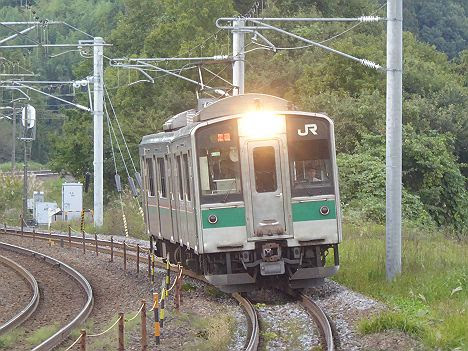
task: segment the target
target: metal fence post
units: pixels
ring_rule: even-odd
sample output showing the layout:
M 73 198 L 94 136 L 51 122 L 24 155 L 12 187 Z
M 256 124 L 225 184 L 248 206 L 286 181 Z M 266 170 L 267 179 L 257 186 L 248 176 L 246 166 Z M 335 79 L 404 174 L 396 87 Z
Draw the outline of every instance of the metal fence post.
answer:
M 127 267 L 126 266 L 127 261 L 126 263 L 127 256 L 126 247 L 126 245 L 125 240 L 123 243 L 123 258 L 124 270 L 125 272 Z
M 137 244 L 137 249 L 136 253 L 137 257 L 136 258 L 137 274 L 139 274 L 139 270 L 140 266 L 139 268 L 140 258 L 140 246 L 141 245 Z
M 71 227 L 69 224 L 68 229 L 68 238 L 69 248 L 71 248 Z
M 110 240 L 111 244 L 111 255 L 110 262 L 113 262 L 114 250 L 114 244 L 113 237 L 112 235 Z
M 119 318 L 118 337 L 118 350 L 120 351 L 124 351 L 124 313 L 119 313 Z
M 95 248 L 96 256 L 98 256 L 98 245 L 97 234 L 94 235 L 95 243 Z
M 86 351 L 86 330 L 84 329 L 81 330 L 80 345 L 80 351 Z
M 141 320 L 140 325 L 141 323 L 141 351 L 147 351 L 147 334 L 146 315 L 146 302 L 145 300 L 141 300 L 141 305 L 142 303 L 141 310 Z

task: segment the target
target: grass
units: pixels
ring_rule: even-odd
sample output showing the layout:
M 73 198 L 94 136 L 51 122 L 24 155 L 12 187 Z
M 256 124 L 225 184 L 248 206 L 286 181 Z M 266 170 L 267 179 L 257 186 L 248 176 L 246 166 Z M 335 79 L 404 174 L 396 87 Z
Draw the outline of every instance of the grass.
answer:
M 402 274 L 392 282 L 387 282 L 385 274 L 385 230 L 384 226 L 370 224 L 357 226 L 345 223 L 343 230 L 343 242 L 340 248 L 340 270 L 334 279 L 351 288 L 388 304 L 394 311 L 381 314 L 370 320 L 363 321 L 360 326 L 360 330 L 365 333 L 376 332 L 391 329 L 397 329 L 418 337 L 426 347 L 433 349 L 450 350 L 456 348 L 467 349 L 468 301 L 467 269 L 468 265 L 468 240 L 456 241 L 446 237 L 441 233 L 415 228 L 404 228 L 402 236 Z
M 19 225 L 19 218 L 22 211 L 22 189 L 23 183 L 21 179 L 7 175 L 0 171 L 0 224 L 6 223 L 10 225 Z M 84 230 L 88 233 L 97 233 L 119 235 L 125 235 L 120 198 L 114 193 L 108 200 L 105 205 L 104 218 L 104 226 L 97 228 L 94 227 L 92 216 L 88 211 L 85 216 Z M 123 206 L 127 224 L 129 236 L 144 239 L 148 238 L 146 237 L 143 219 L 140 212 L 139 204 L 127 190 L 124 190 L 122 194 Z M 46 203 L 55 201 L 60 208 L 61 206 L 61 198 L 62 184 L 65 180 L 61 179 L 42 181 L 33 181 L 29 182 L 28 197 L 31 199 L 33 191 L 43 191 Z M 69 224 L 76 230 L 80 231 L 80 218 L 67 222 L 59 221 L 52 223 L 51 229 L 66 232 Z M 93 195 L 90 191 L 89 193 L 83 193 L 83 209 L 93 209 Z
M 43 170 L 48 169 L 47 165 L 45 165 L 32 161 L 28 161 L 28 169 L 31 170 Z M 9 172 L 12 170 L 11 163 L 12 162 L 7 162 L 3 163 L 0 163 L 0 171 L 5 172 Z M 23 171 L 24 163 L 20 162 L 16 162 L 15 167 L 16 167 L 16 171 Z
M 7 350 L 11 348 L 14 345 L 21 339 L 23 338 L 25 333 L 24 329 L 20 328 L 16 328 L 1 336 L 0 337 L 0 350 Z
M 40 328 L 36 331 L 27 337 L 26 340 L 31 346 L 39 345 L 42 342 L 51 336 L 56 332 L 58 331 L 60 327 L 58 323 L 55 323 L 55 324 L 44 326 Z
M 213 316 L 204 316 L 193 313 L 181 313 L 176 316 L 178 325 L 188 323 L 193 331 L 194 341 L 188 345 L 185 345 L 184 350 L 209 351 L 214 351 L 227 350 L 231 340 L 235 326 L 235 319 L 228 312 Z

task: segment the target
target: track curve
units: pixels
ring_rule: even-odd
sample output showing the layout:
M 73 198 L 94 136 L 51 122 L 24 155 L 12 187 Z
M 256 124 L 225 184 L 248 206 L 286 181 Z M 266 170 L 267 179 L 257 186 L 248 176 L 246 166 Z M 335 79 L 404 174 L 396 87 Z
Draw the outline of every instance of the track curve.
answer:
M 18 313 L 10 319 L 5 323 L 0 326 L 0 335 L 1 335 L 12 329 L 13 329 L 20 325 L 32 315 L 36 309 L 39 303 L 39 289 L 37 281 L 33 275 L 27 270 L 19 264 L 8 258 L 0 255 L 0 263 L 14 270 L 28 282 L 30 286 L 32 291 L 32 295 L 31 299 L 27 305 Z
M 32 250 L 27 249 L 14 245 L 0 242 L 0 248 L 24 255 L 36 257 L 41 259 L 47 263 L 56 266 L 77 281 L 86 293 L 87 297 L 85 305 L 74 319 L 50 337 L 37 346 L 32 349 L 32 351 L 37 351 L 50 350 L 52 349 L 68 338 L 73 329 L 79 326 L 83 322 L 84 322 L 91 312 L 94 302 L 93 292 L 91 286 L 84 276 L 68 265 L 51 257 Z
M 309 313 L 316 322 L 321 334 L 323 341 L 324 346 L 324 350 L 331 351 L 335 350 L 333 334 L 330 322 L 329 322 L 328 318 L 322 309 L 308 296 L 303 293 L 299 294 L 300 302 Z

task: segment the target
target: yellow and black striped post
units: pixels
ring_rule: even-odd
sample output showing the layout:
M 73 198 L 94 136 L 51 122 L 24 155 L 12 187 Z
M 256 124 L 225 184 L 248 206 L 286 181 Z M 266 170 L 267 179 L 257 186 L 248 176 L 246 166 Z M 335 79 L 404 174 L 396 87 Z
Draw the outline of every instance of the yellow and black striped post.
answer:
M 166 287 L 165 292 L 166 290 L 165 297 L 167 298 L 169 294 L 170 284 L 170 265 L 169 254 L 167 254 L 166 263 L 166 275 L 165 279 Z
M 81 210 L 81 214 L 80 229 L 83 234 L 84 231 L 84 223 L 85 211 L 83 210 Z
M 159 311 L 159 296 L 157 292 L 153 293 L 153 300 L 154 320 L 154 332 L 155 340 L 156 344 L 160 345 L 160 330 Z
M 165 298 L 166 294 L 164 286 L 162 289 L 161 296 L 161 305 L 160 309 L 159 314 L 160 327 L 163 328 L 165 316 Z
M 129 235 L 128 231 L 127 222 L 126 218 L 125 213 L 122 213 L 123 222 L 125 234 L 126 237 L 130 236 Z
M 155 274 L 155 261 L 154 248 L 153 237 L 151 234 L 150 238 L 150 242 L 151 260 L 150 271 L 152 288 L 154 288 Z

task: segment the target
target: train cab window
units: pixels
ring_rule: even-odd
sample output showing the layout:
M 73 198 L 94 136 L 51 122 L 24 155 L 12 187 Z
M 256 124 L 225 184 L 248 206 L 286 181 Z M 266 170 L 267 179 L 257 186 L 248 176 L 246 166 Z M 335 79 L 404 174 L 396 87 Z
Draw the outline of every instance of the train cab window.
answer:
M 277 190 L 276 168 L 275 155 L 275 151 L 273 147 L 269 146 L 259 147 L 254 148 L 253 153 L 253 157 L 255 177 L 255 185 L 257 193 L 272 192 Z
M 241 172 L 240 165 L 237 125 L 236 120 L 227 120 L 200 128 L 196 133 L 198 163 L 200 183 L 201 203 L 229 202 L 242 200 Z
M 287 131 L 289 162 L 292 196 L 310 196 L 334 194 L 333 177 L 332 151 L 330 137 L 330 127 L 329 123 L 326 119 L 312 116 L 289 116 L 287 119 Z
M 183 186 L 182 173 L 181 158 L 180 156 L 176 156 L 177 170 L 178 181 L 179 191 L 179 199 L 182 200 L 184 199 L 184 190 Z
M 155 196 L 155 185 L 154 187 L 155 174 L 154 169 L 153 162 L 152 158 L 146 158 L 146 164 L 148 184 L 147 190 L 148 192 L 148 196 Z
M 191 201 L 190 179 L 189 166 L 188 160 L 188 156 L 187 154 L 183 154 L 183 162 L 184 166 L 185 182 L 187 198 L 187 201 Z
M 166 173 L 165 167 L 164 158 L 157 158 L 157 162 L 159 170 L 159 181 L 160 197 L 162 198 L 166 198 L 167 196 Z
M 323 139 L 321 140 L 312 140 L 302 141 L 289 145 L 289 150 L 292 190 L 293 196 L 308 196 L 329 194 L 333 194 L 333 172 L 329 149 L 329 144 L 328 140 Z

